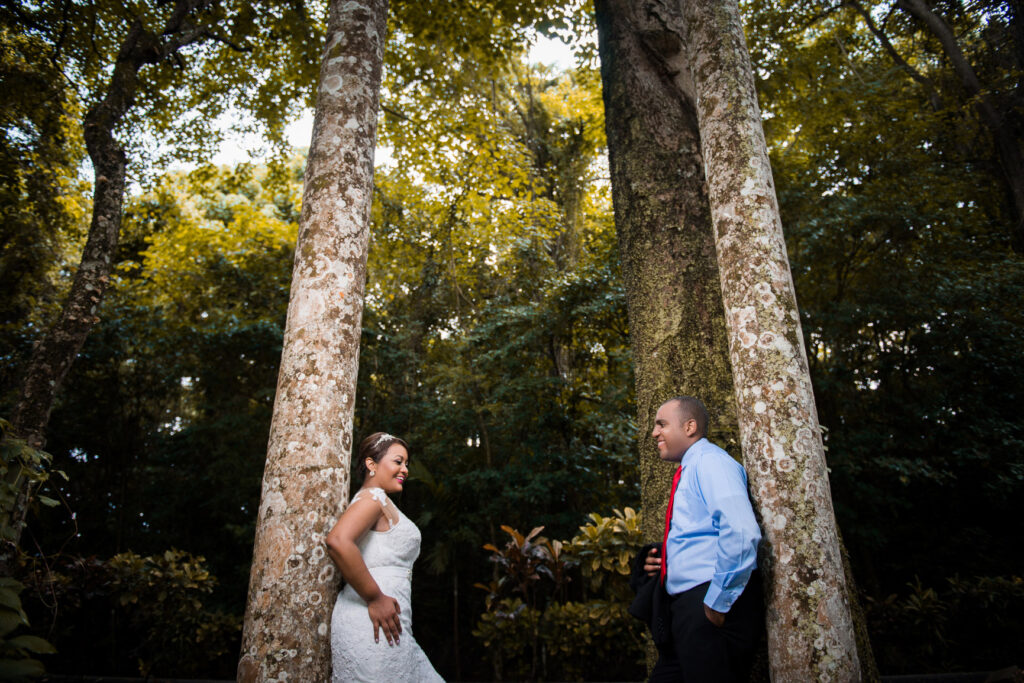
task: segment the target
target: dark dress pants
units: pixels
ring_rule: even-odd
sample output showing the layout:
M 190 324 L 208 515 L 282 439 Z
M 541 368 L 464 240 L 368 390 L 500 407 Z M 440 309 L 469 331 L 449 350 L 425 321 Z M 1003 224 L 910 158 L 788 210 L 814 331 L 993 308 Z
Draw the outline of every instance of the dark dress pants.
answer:
M 764 629 L 763 589 L 759 572 L 754 572 L 741 595 L 726 614 L 724 626 L 716 627 L 705 617 L 703 603 L 709 584 L 705 583 L 677 595 L 671 596 L 672 643 L 659 647 L 659 658 L 651 673 L 648 683 L 744 683 L 749 680 L 755 653 Z

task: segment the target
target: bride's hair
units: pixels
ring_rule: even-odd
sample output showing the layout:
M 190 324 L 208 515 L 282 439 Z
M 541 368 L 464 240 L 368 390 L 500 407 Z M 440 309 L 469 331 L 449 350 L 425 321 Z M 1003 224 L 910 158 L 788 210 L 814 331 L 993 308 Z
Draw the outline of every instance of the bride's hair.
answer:
M 376 432 L 363 439 L 359 446 L 354 465 L 358 476 L 353 478 L 353 485 L 358 487 L 369 472 L 366 463 L 367 457 L 377 464 L 383 456 L 392 445 L 397 443 L 403 446 L 408 453 L 409 446 L 403 439 L 384 432 Z

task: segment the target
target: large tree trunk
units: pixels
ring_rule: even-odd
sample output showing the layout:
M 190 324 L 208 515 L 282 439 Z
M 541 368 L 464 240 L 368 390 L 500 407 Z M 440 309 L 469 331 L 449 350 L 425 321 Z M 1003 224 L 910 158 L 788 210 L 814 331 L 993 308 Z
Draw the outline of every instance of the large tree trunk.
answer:
M 339 583 L 322 541 L 347 503 L 352 432 L 372 193 L 373 161 L 388 0 L 331 1 L 326 42 L 320 73 L 313 134 L 306 170 L 302 210 L 281 364 L 262 489 L 238 677 L 238 681 L 321 681 L 329 679 L 330 659 L 329 622 Z
M 689 61 L 695 85 L 703 153 L 715 233 L 743 451 L 767 546 L 767 560 L 769 657 L 773 681 L 858 681 L 862 677 L 822 444 L 792 282 L 751 69 L 736 0 L 683 0 Z
M 630 337 L 635 370 L 638 423 L 641 431 L 639 460 L 645 538 L 661 540 L 672 469 L 655 457 L 656 447 L 650 435 L 657 406 L 674 395 L 687 394 L 702 397 L 714 419 L 713 438 L 738 456 L 738 435 L 721 297 L 692 91 L 682 62 L 681 17 L 676 4 L 645 0 L 599 0 L 595 2 L 615 219 L 627 296 Z

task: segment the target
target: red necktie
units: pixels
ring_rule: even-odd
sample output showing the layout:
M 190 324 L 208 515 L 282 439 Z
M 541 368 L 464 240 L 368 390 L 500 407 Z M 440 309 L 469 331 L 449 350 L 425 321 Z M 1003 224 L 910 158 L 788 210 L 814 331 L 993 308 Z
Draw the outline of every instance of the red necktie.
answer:
M 680 465 L 675 472 L 673 477 L 668 505 L 666 512 L 665 528 L 661 552 L 661 560 L 660 581 L 664 585 L 667 571 L 667 542 L 670 530 L 673 507 L 674 497 L 680 478 L 682 467 Z

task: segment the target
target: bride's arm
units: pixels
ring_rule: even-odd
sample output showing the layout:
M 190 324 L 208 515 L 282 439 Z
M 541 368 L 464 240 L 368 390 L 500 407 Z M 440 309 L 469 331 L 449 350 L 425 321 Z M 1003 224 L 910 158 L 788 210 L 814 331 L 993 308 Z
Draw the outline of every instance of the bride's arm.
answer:
M 356 542 L 376 524 L 383 512 L 382 507 L 368 497 L 356 501 L 348 507 L 328 534 L 326 540 L 329 555 L 341 572 L 345 580 L 367 604 L 370 618 L 373 624 L 375 642 L 379 642 L 379 630 L 383 631 L 388 644 L 398 643 L 402 628 L 399 619 L 400 608 L 397 600 L 384 594 L 368 570 Z

